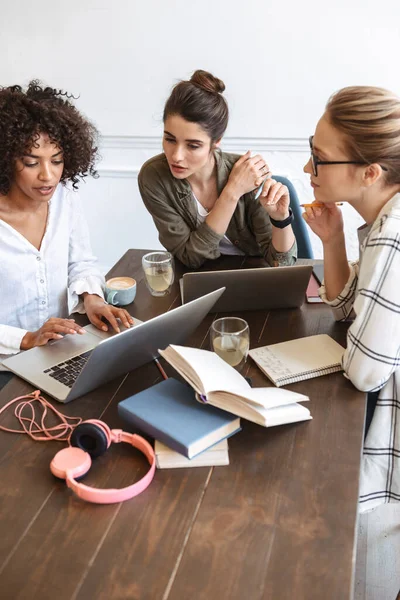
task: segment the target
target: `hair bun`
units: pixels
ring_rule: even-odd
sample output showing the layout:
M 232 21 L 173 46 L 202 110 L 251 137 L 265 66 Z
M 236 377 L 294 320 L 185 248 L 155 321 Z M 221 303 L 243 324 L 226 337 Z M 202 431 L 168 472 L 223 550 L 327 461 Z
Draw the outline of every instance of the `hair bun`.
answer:
M 208 92 L 215 93 L 222 93 L 225 89 L 225 85 L 222 80 L 215 77 L 210 73 L 206 71 L 202 70 L 196 70 L 190 79 L 190 82 Z

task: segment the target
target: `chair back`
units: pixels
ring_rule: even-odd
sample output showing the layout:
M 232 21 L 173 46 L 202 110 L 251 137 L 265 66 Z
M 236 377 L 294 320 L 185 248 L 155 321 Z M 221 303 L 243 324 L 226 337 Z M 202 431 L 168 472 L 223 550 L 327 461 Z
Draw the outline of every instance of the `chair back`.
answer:
M 302 212 L 297 193 L 292 183 L 286 177 L 273 175 L 273 179 L 283 184 L 288 188 L 290 197 L 290 207 L 293 213 L 294 219 L 292 225 L 293 231 L 297 242 L 298 252 L 298 258 L 309 258 L 313 259 L 314 257 L 306 223 L 302 217 Z

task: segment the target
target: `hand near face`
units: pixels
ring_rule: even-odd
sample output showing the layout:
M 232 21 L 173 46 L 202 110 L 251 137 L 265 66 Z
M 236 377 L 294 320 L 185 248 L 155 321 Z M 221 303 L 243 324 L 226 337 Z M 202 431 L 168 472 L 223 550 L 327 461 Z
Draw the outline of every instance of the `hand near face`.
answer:
M 337 236 L 341 236 L 343 233 L 343 219 L 341 210 L 333 203 L 330 203 L 323 206 L 312 206 L 305 208 L 305 212 L 303 213 L 303 217 L 313 232 L 320 238 L 323 243 L 328 243 L 333 241 Z
M 269 215 L 271 217 L 276 220 L 285 220 L 289 215 L 289 210 L 290 198 L 288 188 L 284 185 L 272 179 L 267 179 L 264 184 L 262 191 L 259 197 L 259 201 Z
M 250 156 L 250 150 L 245 155 L 241 156 L 232 169 L 227 184 L 238 198 L 253 190 L 260 185 L 267 175 L 269 171 L 269 167 L 260 154 L 253 157 Z
M 101 319 L 103 318 L 107 320 L 114 330 L 118 333 L 120 332 L 119 325 L 117 319 L 121 321 L 125 327 L 129 328 L 134 324 L 134 320 L 130 314 L 124 309 L 108 304 L 99 296 L 92 294 L 87 294 L 84 298 L 84 305 L 86 313 L 91 323 L 100 330 L 108 331 L 108 325 Z

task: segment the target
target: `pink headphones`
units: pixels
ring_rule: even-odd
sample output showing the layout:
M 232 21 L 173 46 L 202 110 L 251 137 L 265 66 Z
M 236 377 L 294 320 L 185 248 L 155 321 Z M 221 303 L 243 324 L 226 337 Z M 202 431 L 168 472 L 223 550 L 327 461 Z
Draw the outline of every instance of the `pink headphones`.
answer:
M 67 485 L 77 496 L 89 502 L 103 504 L 115 503 L 127 500 L 139 494 L 146 489 L 153 479 L 155 471 L 155 455 L 152 447 L 146 440 L 135 434 L 127 433 L 121 430 L 111 430 L 104 422 L 97 420 L 89 420 L 83 422 L 74 429 L 69 440 L 70 446 L 59 451 L 54 457 L 50 465 L 51 472 L 57 477 L 66 480 Z M 89 471 L 93 459 L 99 457 L 110 447 L 111 443 L 119 443 L 121 442 L 128 443 L 142 452 L 146 457 L 150 465 L 150 469 L 142 479 L 127 487 L 119 489 L 103 489 L 93 488 L 77 482 L 75 478 L 80 478 Z
M 27 434 L 35 441 L 68 441 L 70 445 L 57 453 L 51 462 L 50 467 L 51 472 L 57 477 L 66 480 L 67 486 L 83 500 L 94 503 L 105 504 L 121 502 L 134 497 L 146 489 L 154 477 L 156 464 L 154 451 L 151 445 L 143 438 L 135 434 L 127 433 L 119 429 L 111 430 L 108 425 L 99 420 L 90 420 L 82 422 L 82 418 L 66 416 L 55 409 L 53 405 L 40 395 L 40 390 L 36 391 L 30 394 L 13 399 L 0 409 L 0 415 L 12 405 L 16 405 L 14 414 L 23 429 L 13 429 L 0 425 L 0 430 L 12 433 Z M 111 443 L 127 442 L 142 452 L 146 457 L 150 465 L 150 469 L 142 479 L 127 487 L 119 489 L 103 489 L 93 488 L 77 482 L 76 478 L 84 476 L 89 470 L 93 459 L 100 456 L 109 448 Z M 59 425 L 46 426 L 45 419 L 50 412 L 60 419 Z M 34 407 L 37 402 L 41 408 L 42 412 L 40 423 L 36 420 Z M 28 411 L 28 416 L 24 416 L 24 411 Z M 77 425 L 69 422 L 78 421 Z

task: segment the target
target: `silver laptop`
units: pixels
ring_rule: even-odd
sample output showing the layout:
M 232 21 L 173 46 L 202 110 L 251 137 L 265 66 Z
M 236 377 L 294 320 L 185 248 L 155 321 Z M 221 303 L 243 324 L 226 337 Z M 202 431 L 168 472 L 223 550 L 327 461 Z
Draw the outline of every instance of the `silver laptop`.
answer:
M 184 274 L 181 283 L 181 294 L 183 303 L 189 302 L 222 286 L 226 287 L 226 293 L 213 305 L 211 312 L 249 311 L 271 309 L 300 307 L 305 299 L 306 289 L 309 282 L 312 270 L 312 265 L 291 266 L 202 272 L 193 272 Z
M 223 293 L 224 289 L 219 285 L 219 289 L 177 308 L 116 334 L 105 333 L 90 325 L 85 327 L 86 335 L 68 335 L 63 338 L 45 346 L 37 347 L 13 356 L 2 362 L 6 367 L 41 390 L 46 392 L 60 402 L 68 402 L 123 374 L 127 373 L 158 357 L 158 348 L 164 348 L 170 344 L 181 344 L 197 327 Z

